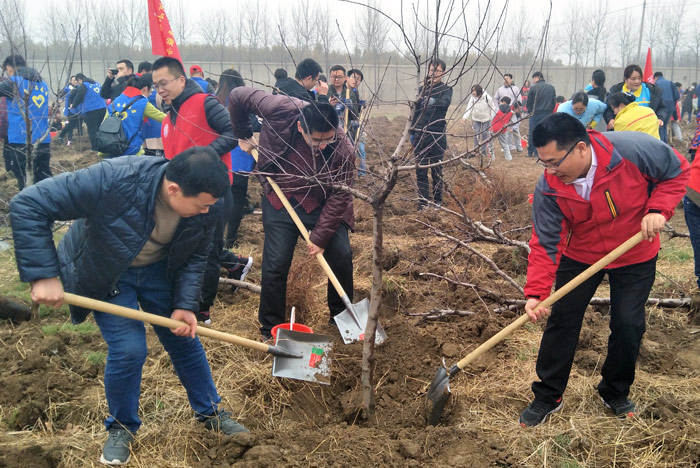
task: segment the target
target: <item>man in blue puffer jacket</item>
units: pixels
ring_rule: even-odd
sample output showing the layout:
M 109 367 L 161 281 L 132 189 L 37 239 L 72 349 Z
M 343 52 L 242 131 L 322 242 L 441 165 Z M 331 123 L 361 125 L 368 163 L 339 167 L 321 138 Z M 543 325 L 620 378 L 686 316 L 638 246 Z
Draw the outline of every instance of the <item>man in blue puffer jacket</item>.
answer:
M 193 147 L 179 154 L 169 162 L 163 158 L 126 156 L 109 160 L 74 173 L 65 173 L 27 188 L 11 201 L 10 214 L 20 280 L 32 283 L 32 300 L 56 307 L 61 306 L 65 291 L 128 307 L 183 321 L 188 324 L 172 331 L 158 326 L 152 327 L 170 357 L 198 420 L 208 428 L 229 434 L 248 431 L 217 407 L 220 401 L 203 348 L 195 336 L 201 284 L 216 222 L 221 215 L 222 203 L 216 201 L 230 189 L 227 169 L 214 151 L 205 147 Z M 104 385 L 110 414 L 105 423 L 109 435 L 100 461 L 107 464 L 125 464 L 130 456 L 130 444 L 141 423 L 138 414 L 142 368 L 147 354 L 145 328 L 142 322 L 94 311 L 93 315 L 108 346 Z M 50 227 L 54 220 L 76 220 L 55 250 Z M 71 306 L 71 317 L 74 323 L 82 322 L 91 311 Z

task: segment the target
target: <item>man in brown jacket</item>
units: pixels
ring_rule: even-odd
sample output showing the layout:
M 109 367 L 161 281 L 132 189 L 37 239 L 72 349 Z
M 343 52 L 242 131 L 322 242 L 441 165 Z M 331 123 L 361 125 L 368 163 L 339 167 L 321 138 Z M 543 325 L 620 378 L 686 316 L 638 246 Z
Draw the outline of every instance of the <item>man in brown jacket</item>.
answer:
M 262 128 L 257 146 L 259 153 L 257 169 L 260 173 L 270 174 L 289 200 L 302 221 L 310 232 L 309 256 L 323 253 L 351 301 L 353 292 L 352 257 L 348 234 L 354 223 L 352 195 L 331 185 L 352 186 L 354 174 L 354 152 L 351 142 L 342 128 L 338 126 L 338 115 L 330 104 L 315 102 L 307 102 L 287 96 L 276 95 L 246 87 L 239 87 L 232 91 L 229 101 L 229 109 L 234 132 L 239 138 L 239 146 L 249 153 L 253 146 L 249 114 L 253 113 L 263 118 Z M 262 263 L 262 289 L 259 310 L 260 331 L 265 339 L 271 338 L 271 328 L 286 321 L 286 284 L 295 246 L 300 233 L 279 199 L 261 174 L 260 180 L 264 190 L 262 201 L 265 238 Z M 328 300 L 331 318 L 344 310 L 344 304 L 329 281 L 328 288 Z

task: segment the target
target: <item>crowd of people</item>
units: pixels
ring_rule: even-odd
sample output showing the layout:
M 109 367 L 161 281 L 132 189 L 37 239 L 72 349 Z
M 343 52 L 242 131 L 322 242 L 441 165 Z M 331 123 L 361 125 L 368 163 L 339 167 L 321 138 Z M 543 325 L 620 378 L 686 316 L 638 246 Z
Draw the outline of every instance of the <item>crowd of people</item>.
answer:
M 270 342 L 272 328 L 286 321 L 286 285 L 299 231 L 266 178 L 271 176 L 311 234 L 307 254 L 323 254 L 352 302 L 353 267 L 349 233 L 354 227 L 353 196 L 344 188 L 371 171 L 366 161 L 363 127 L 362 70 L 334 64 L 326 77 L 314 59 L 300 60 L 291 78 L 286 69 L 275 69 L 272 93 L 250 87 L 235 69 L 224 70 L 217 81 L 206 77 L 201 65 L 190 66 L 189 78 L 181 61 L 170 57 L 140 63 L 136 72 L 130 60 L 119 60 L 101 84 L 78 72 L 63 90 L 65 124 L 56 139 L 67 144 L 85 122 L 92 150 L 104 155 L 104 161 L 85 169 L 52 177 L 50 166 L 50 119 L 48 86 L 20 55 L 4 59 L 0 96 L 6 105 L 3 153 L 7 170 L 16 176 L 20 191 L 9 207 L 20 279 L 31 283 L 33 301 L 59 307 L 66 291 L 180 320 L 187 324 L 171 331 L 154 325 L 158 338 L 170 356 L 197 419 L 208 428 L 230 434 L 248 431 L 223 408 L 203 349 L 195 334 L 199 322 L 210 323 L 221 271 L 235 279 L 244 280 L 254 260 L 232 252 L 247 205 L 248 182 L 255 169 L 264 192 L 261 201 L 264 238 L 259 318 L 261 339 Z M 534 399 L 519 416 L 522 427 L 536 426 L 561 407 L 586 306 L 606 273 L 611 287 L 611 333 L 598 391 L 604 405 L 619 417 L 634 414 L 636 405 L 628 398 L 645 323 L 644 306 L 654 280 L 660 232 L 685 193 L 685 213 L 696 255 L 700 256 L 700 177 L 684 157 L 667 144 L 668 126 L 693 112 L 694 85 L 683 91 L 657 71 L 654 84 L 643 80 L 639 65 L 625 67 L 622 81 L 606 91 L 604 71 L 595 70 L 590 84 L 566 101 L 538 70 L 519 88 L 509 72 L 492 95 L 478 83 L 472 86 L 462 121 L 471 121 L 474 147 L 494 161 L 496 138 L 506 161 L 524 151 L 545 169 L 534 190 L 531 248 L 525 289 L 527 313 L 533 321 L 549 316 L 537 360 L 538 381 L 532 384 Z M 129 462 L 132 441 L 141 424 L 138 412 L 142 369 L 147 352 L 143 323 L 71 306 L 71 319 L 78 324 L 92 313 L 108 346 L 104 383 L 109 412 L 104 424 L 109 434 L 101 455 L 101 462 L 115 466 Z M 453 95 L 446 62 L 433 57 L 412 108 L 410 142 L 415 155 L 418 209 L 439 209 L 443 200 L 443 161 L 447 147 L 447 114 Z M 540 307 L 541 301 L 639 230 L 645 240 L 548 309 Z M 107 122 L 117 122 L 123 149 L 116 153 L 106 148 Z M 55 249 L 50 226 L 54 220 L 76 220 Z M 329 281 L 328 290 L 329 322 L 346 307 Z M 34 185 L 25 188 L 26 152 L 29 145 L 34 152 Z M 528 139 L 520 134 L 520 123 L 528 117 Z M 699 129 L 690 150 L 700 146 Z

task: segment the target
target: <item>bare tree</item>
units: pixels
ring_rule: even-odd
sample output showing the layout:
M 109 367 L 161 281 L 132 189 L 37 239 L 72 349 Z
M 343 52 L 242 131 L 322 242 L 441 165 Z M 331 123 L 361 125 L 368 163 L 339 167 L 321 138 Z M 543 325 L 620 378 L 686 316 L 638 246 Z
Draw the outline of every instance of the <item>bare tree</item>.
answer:
M 529 16 L 529 7 L 526 2 L 521 2 L 517 14 L 507 22 L 514 28 L 512 37 L 513 41 L 510 45 L 510 50 L 514 55 L 527 56 L 529 51 L 529 44 L 532 37 L 532 23 Z
M 616 32 L 615 34 L 617 46 L 620 54 L 620 65 L 623 67 L 633 62 L 636 58 L 636 52 L 634 49 L 636 42 L 636 37 L 629 32 L 635 31 L 638 24 L 637 16 L 634 11 L 624 10 L 620 19 L 618 18 L 617 23 L 620 27 L 616 28 Z
M 164 4 L 167 1 L 166 8 L 171 26 L 176 40 L 180 47 L 189 42 L 193 31 L 193 24 L 188 8 L 189 3 L 187 3 L 182 0 L 164 0 Z
M 291 8 L 292 25 L 291 26 L 294 39 L 294 43 L 299 53 L 303 56 L 310 50 L 310 46 L 315 36 L 314 25 L 314 14 L 309 0 L 297 0 L 292 3 Z
M 27 54 L 27 29 L 26 4 L 24 0 L 0 0 L 0 37 L 3 41 L 11 46 L 12 52 L 17 53 L 22 53 L 26 58 Z
M 675 65 L 676 53 L 680 46 L 683 36 L 682 19 L 683 21 L 684 15 L 678 13 L 686 10 L 687 4 L 687 0 L 681 0 L 677 7 L 665 9 L 663 16 L 662 28 L 664 32 L 664 36 L 666 45 L 666 53 L 667 61 L 670 60 L 671 72 L 668 79 L 672 79 Z
M 608 0 L 597 0 L 597 2 L 590 4 L 588 11 L 588 17 L 585 23 L 585 29 L 587 33 L 588 39 L 583 41 L 588 43 L 591 47 L 586 49 L 591 51 L 593 55 L 593 59 L 592 66 L 598 65 L 598 54 L 604 42 L 607 43 L 609 36 L 608 18 L 609 4 Z
M 229 37 L 230 25 L 228 21 L 226 10 L 222 7 L 214 9 L 205 9 L 201 11 L 199 21 L 199 31 L 206 44 L 210 46 L 214 51 L 218 51 L 219 59 L 221 67 L 223 68 L 225 52 L 226 47 L 229 41 Z
M 331 48 L 333 43 L 332 40 L 334 36 L 332 26 L 330 20 L 329 3 L 324 3 L 323 5 L 315 10 L 315 29 L 317 34 L 316 39 L 318 45 L 319 45 L 324 57 L 324 70 L 328 70 L 330 66 L 329 59 Z
M 242 28 L 244 35 L 246 44 L 248 51 L 248 60 L 250 71 L 250 78 L 253 78 L 253 58 L 254 54 L 258 53 L 258 49 L 262 38 L 262 29 L 267 29 L 267 16 L 265 11 L 257 7 L 257 3 L 247 0 L 242 11 L 244 10 Z
M 122 0 L 120 3 L 120 11 L 125 20 L 123 24 L 122 35 L 126 46 L 132 51 L 143 46 L 143 31 L 148 30 L 148 24 L 147 9 L 141 0 Z
M 379 63 L 379 56 L 386 46 L 388 31 L 388 26 L 387 21 L 383 15 L 379 11 L 375 0 L 370 0 L 367 4 L 368 7 L 363 10 L 362 14 L 356 17 L 355 32 L 355 42 L 358 48 L 364 52 L 374 66 L 375 78 L 375 82 L 378 82 L 380 70 Z

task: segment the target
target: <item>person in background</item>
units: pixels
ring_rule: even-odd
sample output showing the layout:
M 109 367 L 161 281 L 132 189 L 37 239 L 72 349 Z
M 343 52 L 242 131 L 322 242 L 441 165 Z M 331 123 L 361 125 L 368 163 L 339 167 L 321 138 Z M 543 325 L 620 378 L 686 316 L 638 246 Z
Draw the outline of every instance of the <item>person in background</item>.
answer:
M 483 90 L 480 84 L 476 84 L 471 87 L 471 94 L 462 118 L 465 121 L 471 118 L 474 135 L 474 149 L 479 148 L 479 152 L 483 155 L 489 156 L 491 160 L 495 159 L 490 129 L 494 115 L 494 107 L 493 100 L 487 91 Z
M 654 73 L 655 85 L 661 89 L 663 104 L 667 111 L 663 118 L 663 125 L 660 125 L 659 133 L 663 142 L 668 143 L 668 129 L 672 118 L 677 118 L 676 105 L 680 97 L 678 90 L 673 82 L 664 78 L 663 74 L 660 70 Z
M 364 176 L 367 171 L 365 147 L 365 133 L 363 129 L 360 129 L 361 113 L 364 106 L 365 108 L 365 101 L 361 99 L 359 92 L 359 88 L 365 78 L 362 71 L 358 69 L 349 70 L 346 82 L 355 96 L 352 112 L 359 117 L 352 121 L 348 132 L 352 142 L 356 148 L 356 152 L 359 160 L 358 171 L 358 176 Z
M 294 78 L 284 77 L 279 78 L 275 84 L 275 92 L 307 101 L 318 101 L 327 100 L 327 83 L 325 86 L 326 93 L 312 91 L 319 85 L 319 79 L 322 72 L 321 66 L 313 59 L 308 58 L 299 62 L 297 66 Z
M 692 83 L 692 85 L 685 89 L 683 93 L 682 99 L 681 120 L 682 121 L 685 115 L 688 114 L 688 123 L 692 123 L 693 113 L 693 94 L 697 83 Z
M 606 80 L 605 72 L 603 70 L 597 69 L 592 74 L 591 82 L 584 88 L 584 92 L 590 96 L 602 102 L 604 102 L 607 95 L 607 91 L 604 85 Z
M 614 131 L 633 131 L 646 133 L 660 140 L 658 118 L 651 108 L 642 106 L 636 101 L 636 97 L 631 93 L 616 92 L 608 97 L 608 106 L 612 108 L 615 114 L 614 125 Z
M 213 86 L 204 79 L 204 74 L 201 66 L 197 65 L 190 66 L 190 78 L 198 84 L 199 84 L 203 91 L 208 94 L 214 94 L 214 90 Z
M 507 126 L 510 122 L 513 115 L 510 103 L 510 98 L 504 95 L 499 104 L 499 108 L 492 122 L 492 133 L 497 136 L 503 152 L 505 160 L 509 161 L 512 160 L 508 135 L 509 130 Z
M 447 146 L 446 129 L 447 121 L 445 117 L 452 100 L 453 89 L 442 80 L 446 71 L 446 64 L 442 59 L 436 58 L 431 61 L 428 70 L 428 74 L 419 90 L 419 99 L 414 104 L 410 137 L 416 159 L 416 177 L 418 193 L 418 211 L 432 203 L 433 207 L 441 207 L 443 188 L 442 165 L 436 165 L 429 168 L 423 168 L 418 166 L 442 162 Z M 430 170 L 432 179 L 432 198 L 427 171 Z
M 564 97 L 565 96 L 557 96 L 556 99 L 555 107 L 553 111 L 553 112 L 557 112 L 560 105 L 564 103 L 566 101 Z
M 137 70 L 137 74 L 142 75 L 142 74 L 151 73 L 152 66 L 151 62 L 147 61 L 143 61 L 139 63 Z
M 597 99 L 589 99 L 589 95 L 582 91 L 578 91 L 572 96 L 571 100 L 564 103 L 559 106 L 557 111 L 571 115 L 581 121 L 584 126 L 588 128 L 597 128 L 603 118 L 607 106 L 604 102 Z
M 277 94 L 280 87 L 285 85 L 283 80 L 289 80 L 287 71 L 283 68 L 279 68 L 274 71 L 273 75 L 275 80 L 274 88 L 272 92 L 273 94 Z
M 164 156 L 162 139 L 161 138 L 162 126 L 161 121 L 149 118 L 145 118 L 141 128 L 141 136 L 143 143 L 144 154 L 152 156 Z M 158 94 L 155 89 L 151 88 L 151 92 L 148 96 L 148 100 L 151 105 L 159 111 L 164 112 L 163 101 Z M 152 81 L 152 74 L 149 72 L 141 75 Z
M 527 102 L 529 91 L 531 87 L 531 85 L 530 81 L 526 79 L 523 84 L 522 88 L 521 89 L 521 97 L 523 108 L 523 109 L 526 113 L 530 113 L 530 111 L 527 106 Z
M 161 123 L 166 115 L 155 107 L 149 102 L 148 97 L 151 93 L 152 81 L 150 74 L 140 76 L 132 75 L 127 82 L 127 86 L 122 94 L 115 99 L 108 108 L 108 116 L 116 112 L 122 116 L 122 126 L 129 145 L 123 155 L 140 155 L 144 153 L 142 147 L 143 139 L 141 131 L 144 119 L 151 119 Z M 118 154 L 106 155 L 106 157 L 123 156 Z
M 657 139 L 641 133 L 587 131 L 581 122 L 567 114 L 557 113 L 544 119 L 534 130 L 532 143 L 538 148 L 539 162 L 545 169 L 535 187 L 532 209 L 532 232 L 524 292 L 526 299 L 525 310 L 532 322 L 548 317 L 540 344 L 536 365 L 537 380 L 532 385 L 534 399 L 521 413 L 519 421 L 522 427 L 536 426 L 563 407 L 563 395 L 567 386 L 586 309 L 598 286 L 607 274 L 611 303 L 607 355 L 600 369 L 602 377 L 596 389 L 602 404 L 617 417 L 625 419 L 636 414 L 636 404 L 628 397 L 635 378 L 635 368 L 645 328 L 645 305 L 655 279 L 657 258 L 660 245 L 659 235 L 683 196 L 689 173 L 689 164 L 679 153 Z M 551 293 L 553 283 L 559 289 L 641 230 L 643 240 L 561 298 L 550 309 L 539 306 Z
M 556 92 L 553 86 L 545 82 L 544 75 L 539 71 L 535 71 L 532 76 L 534 84 L 530 89 L 528 95 L 527 108 L 530 113 L 529 128 L 529 132 L 530 140 L 528 146 L 528 157 L 537 157 L 537 150 L 532 144 L 532 134 L 538 123 L 551 114 L 554 110 L 556 102 Z
M 35 183 L 52 176 L 49 163 L 51 155 L 50 148 L 50 142 L 49 87 L 36 70 L 27 66 L 24 58 L 20 55 L 10 55 L 2 62 L 2 68 L 9 79 L 0 82 L 0 97 L 6 97 L 8 121 L 8 135 L 3 151 L 7 171 L 12 173 L 17 180 L 19 191 L 24 188 L 26 181 L 27 145 L 31 144 L 34 158 L 33 165 L 33 177 Z M 31 97 L 26 101 L 17 99 L 18 95 Z M 27 119 L 30 124 L 27 128 Z
M 106 105 L 100 94 L 101 89 L 100 84 L 79 72 L 76 76 L 77 86 L 70 92 L 70 104 L 69 109 L 79 112 L 86 124 L 92 151 L 97 151 L 97 133 L 101 123 L 104 119 L 106 110 Z
M 82 137 L 82 120 L 78 108 L 71 108 L 71 98 L 70 94 L 73 89 L 78 86 L 78 82 L 75 76 L 71 76 L 69 82 L 63 90 L 62 95 L 64 99 L 64 107 L 63 114 L 68 120 L 68 122 L 57 135 L 57 140 L 62 143 L 65 142 L 66 145 L 71 145 L 73 138 L 73 132 L 76 128 L 78 131 L 78 135 Z
M 519 122 L 522 117 L 522 93 L 519 87 L 513 83 L 513 76 L 510 72 L 503 75 L 504 79 L 504 83 L 496 92 L 493 97 L 494 103 L 499 103 L 502 97 L 509 97 L 511 101 L 511 106 L 513 110 L 513 120 L 514 124 L 510 127 L 510 131 L 506 135 L 510 142 L 510 150 L 516 150 L 522 153 L 522 137 L 519 130 L 520 126 Z
M 127 80 L 133 75 L 134 71 L 133 63 L 129 60 L 123 59 L 117 62 L 116 69 L 107 69 L 107 75 L 100 89 L 100 96 L 106 100 L 112 100 L 114 99 L 123 93 L 127 85 Z
M 624 93 L 629 92 L 633 94 L 639 106 L 647 107 L 654 111 L 658 119 L 658 125 L 662 127 L 670 111 L 664 106 L 662 90 L 653 84 L 643 82 L 642 78 L 643 76 L 641 68 L 635 64 L 626 66 L 623 72 L 624 81 L 614 85 L 611 87 L 606 101 L 608 105 L 604 116 L 609 130 L 615 129 L 615 115 L 612 107 L 609 101 L 609 97 L 618 92 Z

